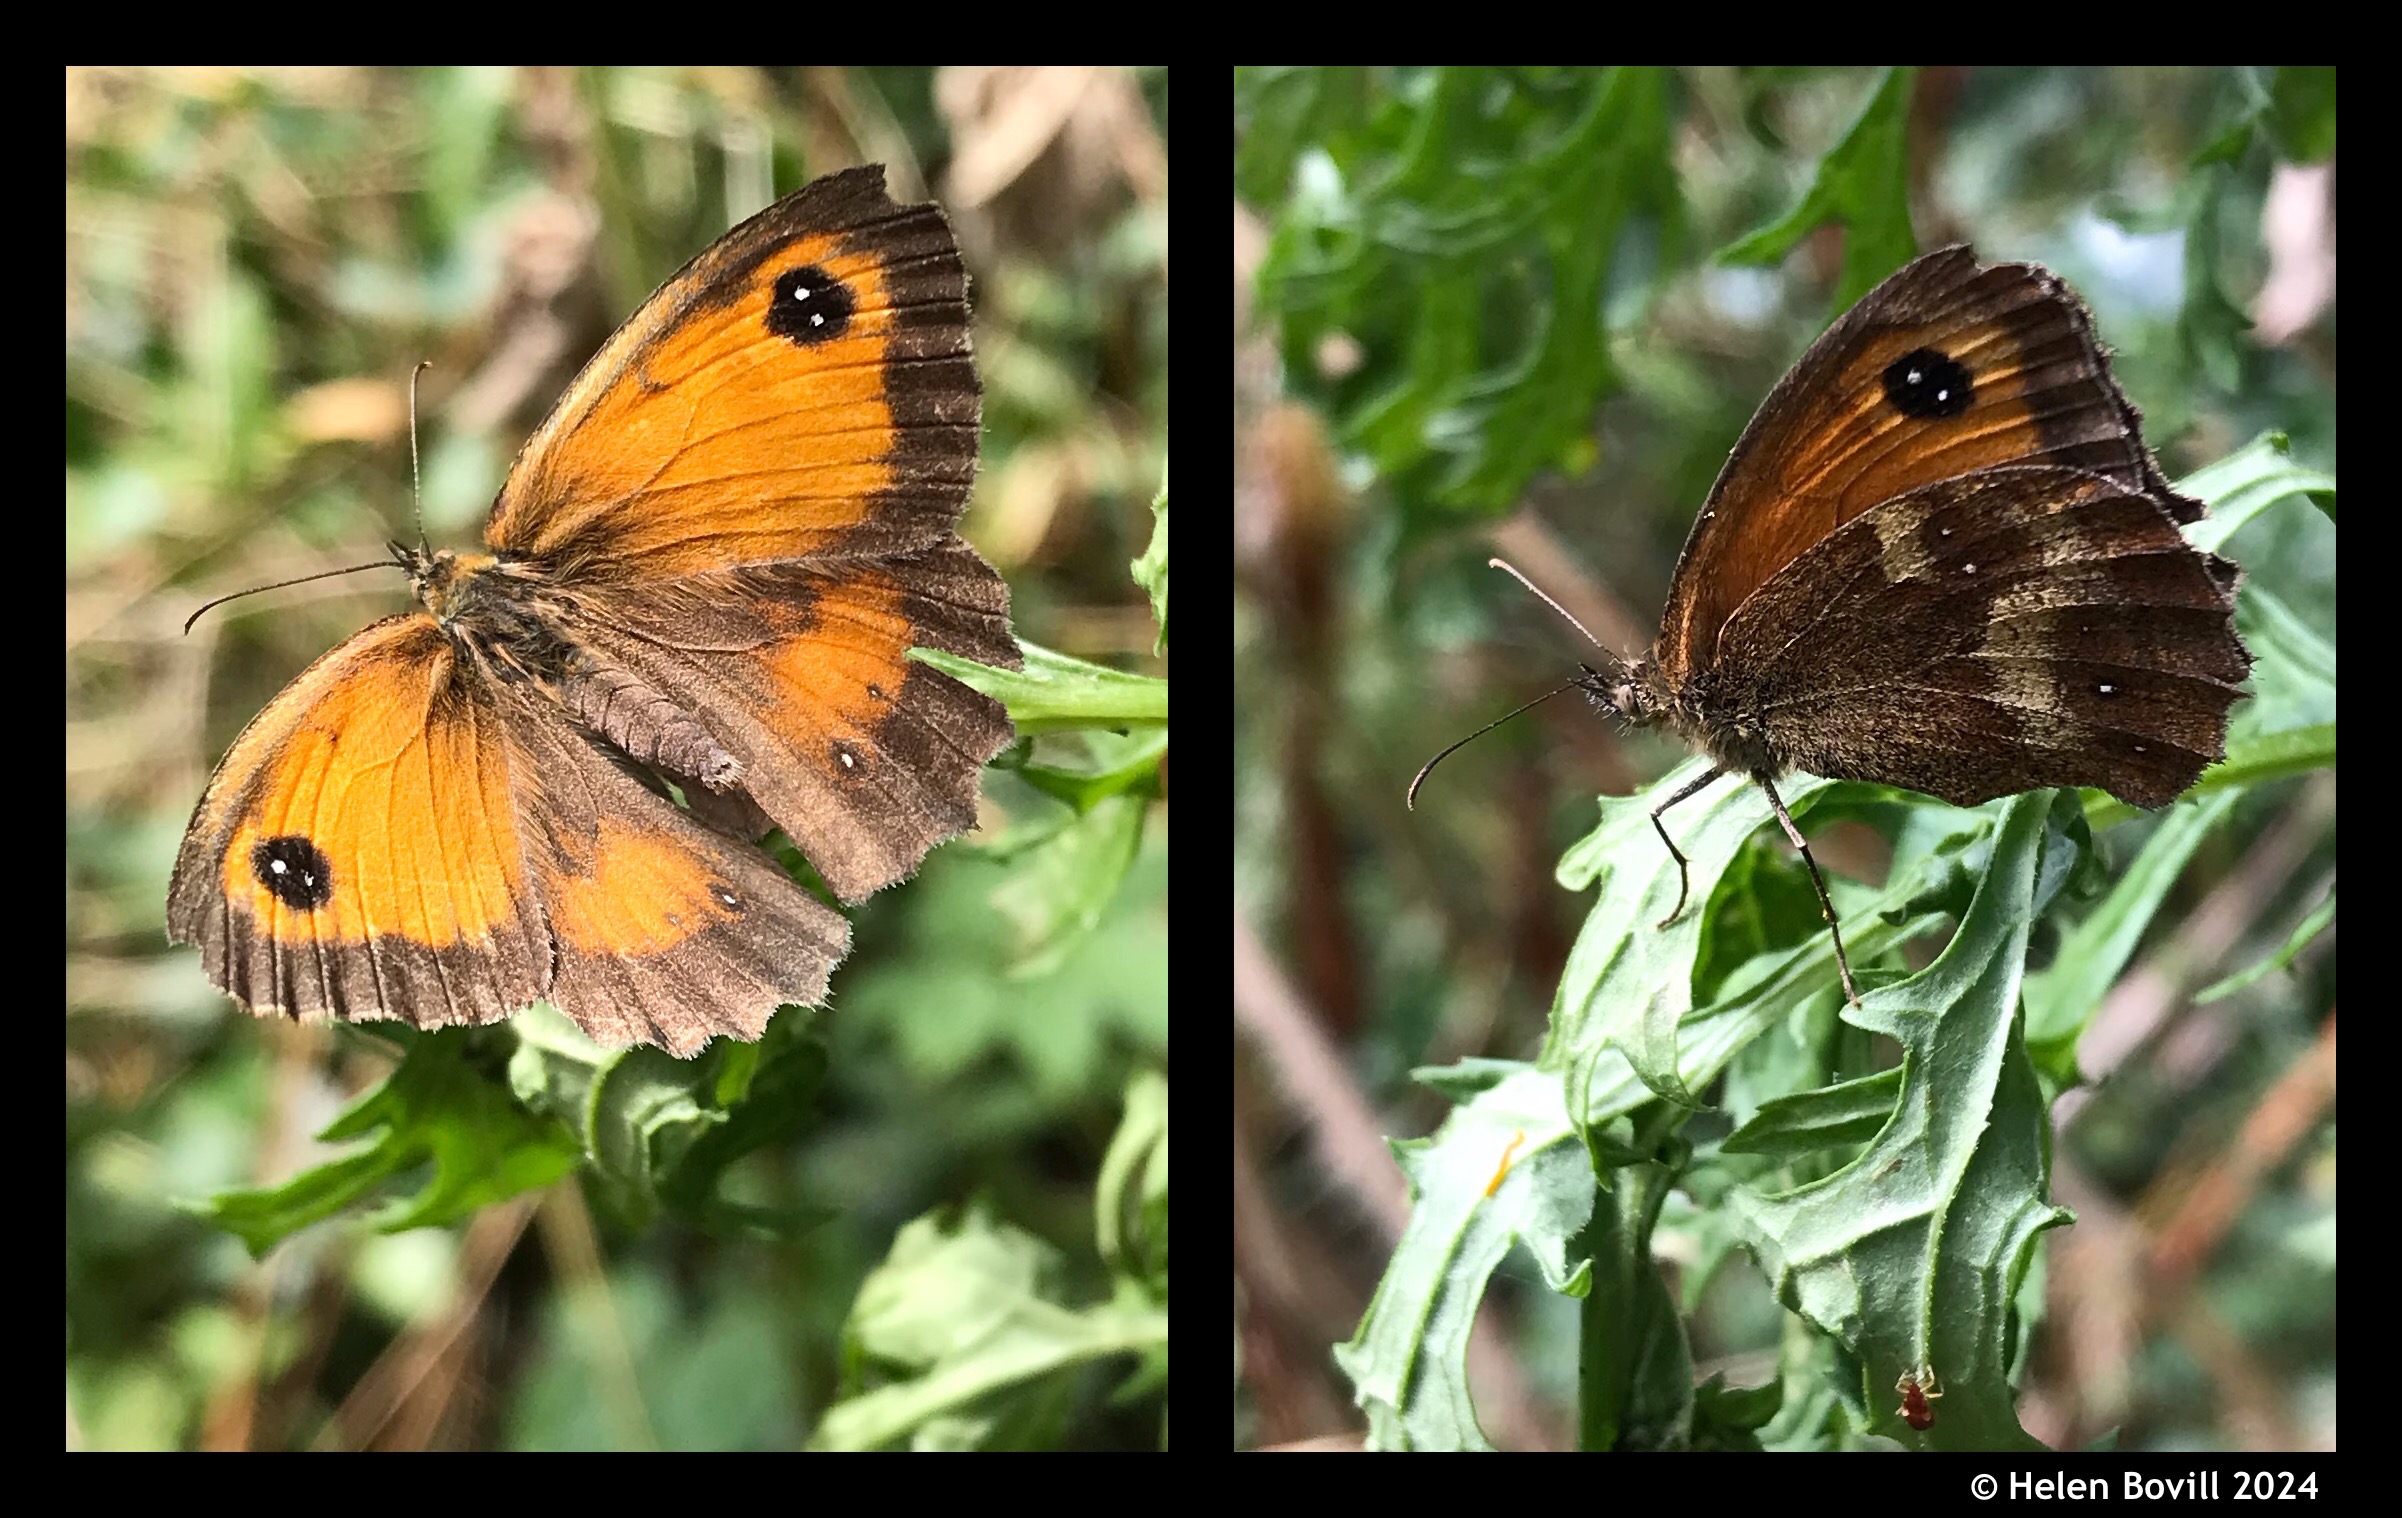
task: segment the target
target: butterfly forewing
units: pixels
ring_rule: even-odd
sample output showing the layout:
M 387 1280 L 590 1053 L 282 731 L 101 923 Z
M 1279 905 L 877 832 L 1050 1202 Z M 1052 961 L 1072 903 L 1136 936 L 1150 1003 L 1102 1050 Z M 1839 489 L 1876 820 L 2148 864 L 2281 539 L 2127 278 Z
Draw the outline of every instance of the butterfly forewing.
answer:
M 1657 658 L 1672 680 L 1712 666 L 1720 629 L 1754 591 L 1842 524 L 1916 486 L 2010 464 L 2051 463 L 2103 475 L 2160 501 L 2179 520 L 2194 520 L 2201 507 L 2171 493 L 2140 441 L 2137 413 L 2112 381 L 2083 306 L 2049 270 L 2020 263 L 1978 268 L 1971 249 L 1953 246 L 1921 257 L 1875 288 L 1818 339 L 1763 403 L 1722 470 L 1680 557 L 1663 622 Z

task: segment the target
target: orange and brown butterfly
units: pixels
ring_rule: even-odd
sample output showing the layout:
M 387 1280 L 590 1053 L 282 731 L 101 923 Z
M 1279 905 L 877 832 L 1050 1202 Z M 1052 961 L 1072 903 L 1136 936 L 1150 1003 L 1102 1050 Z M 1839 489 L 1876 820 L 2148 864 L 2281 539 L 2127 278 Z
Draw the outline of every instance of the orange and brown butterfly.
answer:
M 2251 663 L 2233 623 L 2236 566 L 2187 542 L 2180 530 L 2205 512 L 2163 478 L 2079 299 L 2051 270 L 2022 262 L 1981 265 L 1966 245 L 1922 255 L 1879 284 L 1821 336 L 1771 392 L 1731 453 L 1680 555 L 1654 655 L 1591 687 L 1600 703 L 1635 722 L 1666 724 L 1713 758 L 1716 767 L 1660 809 L 1730 771 L 1761 783 L 1786 830 L 1808 856 L 1771 783 L 1784 770 L 1898 786 L 1963 806 L 2047 786 L 2095 786 L 2136 807 L 2166 806 L 2223 754 L 2228 714 Z M 1831 929 L 1835 916 L 1813 862 L 1810 872 Z M 1848 996 L 1858 1000 L 1837 934 L 1837 956 Z
M 1638 726 L 1666 726 L 1712 759 L 1712 767 L 1652 810 L 1653 823 L 1681 871 L 1673 921 L 1685 904 L 1683 860 L 1660 815 L 1727 773 L 1757 782 L 1810 869 L 1848 998 L 1859 1000 L 1823 880 L 1772 782 L 1788 770 L 1910 789 L 1962 806 L 2049 786 L 2095 786 L 2136 807 L 2166 806 L 2223 754 L 2228 717 L 2251 662 L 2233 621 L 2237 568 L 2182 536 L 2205 510 L 2164 480 L 2081 302 L 2053 272 L 2032 263 L 1981 265 L 1966 245 L 1921 255 L 1873 288 L 1820 336 L 1762 403 L 1713 485 L 1676 564 L 1658 639 L 1649 656 L 1569 681 L 1603 709 Z
M 933 846 L 973 825 L 981 767 L 1015 737 L 1001 704 L 907 655 L 920 646 L 1007 669 L 1020 666 L 1003 580 L 956 532 L 976 468 L 980 415 L 962 262 L 940 209 L 891 201 L 879 166 L 816 180 L 732 230 L 660 286 L 587 364 L 516 458 L 484 528 L 484 553 L 393 548 L 422 607 L 370 626 L 315 662 L 248 725 L 217 767 L 183 838 L 167 902 L 170 938 L 198 945 L 209 978 L 254 1013 L 401 1020 L 422 1028 L 490 1023 L 547 1000 L 603 1045 L 653 1044 L 690 1056 L 715 1035 L 757 1038 L 776 1006 L 818 1002 L 849 944 L 847 919 L 792 880 L 755 841 L 781 827 L 839 899 L 853 902 L 910 874 Z

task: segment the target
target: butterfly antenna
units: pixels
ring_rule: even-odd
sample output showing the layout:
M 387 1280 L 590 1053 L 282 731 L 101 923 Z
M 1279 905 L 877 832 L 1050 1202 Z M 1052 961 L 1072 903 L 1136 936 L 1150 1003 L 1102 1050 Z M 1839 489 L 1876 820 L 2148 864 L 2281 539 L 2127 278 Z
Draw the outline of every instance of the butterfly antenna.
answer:
M 1459 748 L 1539 704 L 1567 691 L 1586 684 L 1592 677 L 1589 670 L 1550 691 L 1527 702 L 1446 747 L 1425 763 L 1410 783 L 1405 798 L 1405 807 L 1414 811 L 1414 799 L 1420 787 L 1435 766 Z
M 1493 557 L 1488 560 L 1490 566 L 1508 574 L 1580 632 L 1590 641 L 1607 652 L 1611 652 L 1605 644 L 1559 602 L 1535 584 L 1512 564 L 1498 557 Z
M 417 409 L 419 377 L 430 367 L 430 360 L 421 360 L 412 372 L 409 389 L 410 435 L 412 470 L 412 492 L 419 537 L 419 549 L 422 554 L 429 551 L 423 525 L 421 483 L 419 459 Z
M 365 571 L 408 566 L 397 559 L 386 559 L 335 570 L 326 571 L 248 589 L 212 599 L 202 604 L 185 622 L 183 632 L 188 634 L 201 615 L 211 608 L 242 597 L 333 577 Z

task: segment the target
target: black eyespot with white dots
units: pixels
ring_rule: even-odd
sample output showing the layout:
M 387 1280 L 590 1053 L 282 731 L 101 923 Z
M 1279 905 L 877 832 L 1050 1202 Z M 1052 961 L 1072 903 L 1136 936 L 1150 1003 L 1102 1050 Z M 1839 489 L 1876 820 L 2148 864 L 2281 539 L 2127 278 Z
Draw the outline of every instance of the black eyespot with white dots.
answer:
M 812 264 L 784 272 L 775 279 L 767 323 L 769 330 L 801 346 L 815 346 L 846 334 L 857 306 L 853 290 L 822 267 Z
M 1882 383 L 1887 402 L 1903 415 L 1916 418 L 1946 418 L 1961 415 L 1973 402 L 1974 384 L 1968 369 L 1953 358 L 1935 349 L 1921 348 L 1906 354 L 1883 370 Z
M 257 881 L 279 902 L 298 911 L 313 911 L 329 903 L 333 890 L 331 862 L 309 838 L 296 835 L 284 835 L 262 840 L 251 850 L 250 863 Z

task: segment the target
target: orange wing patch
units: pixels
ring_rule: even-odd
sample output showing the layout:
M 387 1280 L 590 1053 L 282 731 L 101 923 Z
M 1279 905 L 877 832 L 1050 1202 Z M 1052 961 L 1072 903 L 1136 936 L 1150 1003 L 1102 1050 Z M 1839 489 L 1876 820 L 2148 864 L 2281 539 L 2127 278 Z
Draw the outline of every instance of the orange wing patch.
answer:
M 546 955 L 519 900 L 526 889 L 500 715 L 472 680 L 460 680 L 448 641 L 430 617 L 412 614 L 373 625 L 318 661 L 254 719 L 222 761 L 184 839 L 169 896 L 170 937 L 200 945 L 212 979 L 257 1011 L 352 1017 L 405 1016 L 422 1026 L 493 1021 L 523 1009 L 547 984 Z
M 862 528 L 885 550 L 924 546 L 946 535 L 972 483 L 980 406 L 972 361 L 963 269 L 938 209 L 894 206 L 883 194 L 880 170 L 860 170 L 822 180 L 742 225 L 663 286 L 598 355 L 523 450 L 485 534 L 495 548 L 533 558 L 589 565 L 593 575 L 661 578 L 862 547 Z
M 592 647 L 660 689 L 688 692 L 699 719 L 741 764 L 740 789 L 795 842 L 838 897 L 854 901 L 908 875 L 933 845 L 973 824 L 980 768 L 1015 737 L 1002 705 L 906 655 L 921 645 L 1010 668 L 1022 661 L 1006 625 L 1006 589 L 988 566 L 957 539 L 941 548 L 904 558 L 847 565 L 839 576 L 791 565 L 677 584 L 678 595 L 620 596 L 584 626 Z
M 755 850 L 710 832 L 643 787 L 532 695 L 506 692 L 456 654 L 432 619 L 414 614 L 376 625 L 328 655 L 276 699 L 228 753 L 188 835 L 169 896 L 171 936 L 200 945 L 211 978 L 257 1012 L 404 1019 L 422 1027 L 495 1022 L 546 998 L 604 1043 L 652 1042 L 686 1056 L 720 1033 L 756 1039 L 776 1005 L 817 1001 L 847 945 L 847 924 Z
M 557 972 L 546 997 L 605 1046 L 647 1041 L 686 1057 L 720 1034 L 755 1040 L 778 1005 L 821 1002 L 831 970 L 848 949 L 848 924 L 840 914 L 806 893 L 757 849 L 710 831 L 630 778 L 594 743 L 561 723 L 517 729 L 531 739 L 526 759 L 542 782 L 526 808 L 535 826 L 536 895 L 547 913 Z
M 589 865 L 588 887 L 563 901 L 553 920 L 564 946 L 583 953 L 643 956 L 667 951 L 733 916 L 738 904 L 714 886 L 707 871 L 695 869 L 690 848 L 680 839 L 604 816 Z
M 1828 327 L 1769 394 L 1731 453 L 1683 550 L 1662 627 L 1661 659 L 1680 673 L 1708 667 L 1722 626 L 1754 591 L 1843 523 L 1916 486 L 2006 464 L 2052 464 L 2085 470 L 2153 499 L 2185 522 L 2199 517 L 2201 507 L 2174 495 L 2140 441 L 2132 408 L 2110 379 L 2084 306 L 2049 270 L 2026 264 L 1979 265 L 1963 245 L 1936 251 L 1905 266 Z M 1896 404 L 1895 387 L 1915 388 L 1909 408 Z M 1709 562 L 1709 576 L 1685 574 L 1689 562 Z

